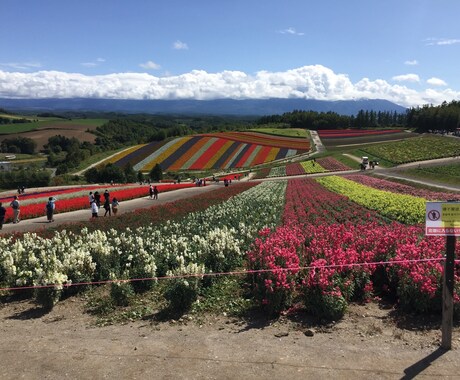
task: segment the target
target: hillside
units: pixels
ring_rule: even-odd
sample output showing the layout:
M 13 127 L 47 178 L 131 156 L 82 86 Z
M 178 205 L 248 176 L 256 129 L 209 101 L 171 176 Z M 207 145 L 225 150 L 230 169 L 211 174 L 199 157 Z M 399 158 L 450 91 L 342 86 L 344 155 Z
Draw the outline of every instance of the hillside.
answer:
M 345 115 L 355 115 L 361 110 L 388 111 L 401 113 L 407 110 L 403 107 L 385 100 L 377 99 L 370 99 L 339 101 L 324 101 L 320 100 L 292 98 L 288 99 L 275 98 L 269 99 L 250 99 L 238 100 L 232 99 L 198 100 L 187 99 L 183 100 L 135 100 L 113 99 L 90 99 L 82 98 L 60 99 L 10 99 L 2 98 L 0 102 L 0 107 L 12 110 L 33 111 L 88 111 L 111 112 L 142 113 L 206 114 L 225 115 L 265 115 L 280 114 L 297 110 L 310 110 L 320 112 L 334 112 Z
M 308 139 L 277 136 L 253 132 L 223 132 L 180 137 L 162 141 L 139 145 L 124 151 L 110 159 L 105 163 L 113 163 L 117 166 L 124 167 L 129 163 L 137 171 L 149 171 L 158 163 L 164 171 L 223 169 L 250 167 L 307 152 L 310 147 Z

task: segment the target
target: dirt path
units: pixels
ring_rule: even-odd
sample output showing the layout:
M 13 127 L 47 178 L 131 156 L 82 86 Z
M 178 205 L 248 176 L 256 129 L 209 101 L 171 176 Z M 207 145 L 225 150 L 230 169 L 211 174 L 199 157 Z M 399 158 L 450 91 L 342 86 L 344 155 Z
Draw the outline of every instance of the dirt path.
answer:
M 332 327 L 308 327 L 294 318 L 283 317 L 271 323 L 256 321 L 243 321 L 217 316 L 198 321 L 187 315 L 180 321 L 157 323 L 151 318 L 122 325 L 95 327 L 91 316 L 84 313 L 82 299 L 76 296 L 60 302 L 50 313 L 45 314 L 25 300 L 0 306 L 0 330 L 2 338 L 0 349 L 0 379 L 260 379 L 328 379 L 332 378 L 349 379 L 377 379 L 426 378 L 460 379 L 459 331 L 457 327 L 453 351 L 438 350 L 439 330 L 400 329 L 388 316 L 391 312 L 374 304 L 352 306 L 344 319 Z

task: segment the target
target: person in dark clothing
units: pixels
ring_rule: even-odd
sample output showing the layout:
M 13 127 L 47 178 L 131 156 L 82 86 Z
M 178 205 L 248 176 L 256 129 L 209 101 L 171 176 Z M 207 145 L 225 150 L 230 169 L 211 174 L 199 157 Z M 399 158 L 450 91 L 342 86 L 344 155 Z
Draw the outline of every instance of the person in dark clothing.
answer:
M 103 193 L 104 198 L 104 202 L 105 201 L 109 200 L 110 196 L 110 192 L 109 194 L 108 190 L 105 190 L 104 195 Z
M 0 230 L 2 229 L 5 219 L 6 210 L 4 206 L 3 208 L 1 201 L 0 203 Z
M 103 208 L 104 206 L 105 211 L 104 218 L 107 214 L 108 213 L 110 217 L 111 215 L 111 206 L 109 198 L 106 198 L 104 204 Z
M 158 199 L 158 195 L 159 191 L 157 187 L 158 186 L 154 186 L 153 191 L 153 199 Z
M 153 187 L 151 184 L 149 187 L 149 194 L 151 200 L 153 197 Z
M 53 222 L 54 220 L 55 203 L 56 199 L 53 197 L 49 197 L 49 199 L 45 207 L 45 209 L 47 217 L 48 222 Z
M 99 192 L 97 191 L 95 191 L 94 195 L 94 199 L 96 204 L 98 208 L 100 208 L 100 204 L 101 196 Z

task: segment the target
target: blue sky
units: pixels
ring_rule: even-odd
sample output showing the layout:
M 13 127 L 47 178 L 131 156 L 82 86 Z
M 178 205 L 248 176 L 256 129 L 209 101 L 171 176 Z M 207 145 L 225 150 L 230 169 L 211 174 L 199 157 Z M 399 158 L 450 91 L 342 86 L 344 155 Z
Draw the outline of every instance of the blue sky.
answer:
M 298 97 L 335 100 L 365 98 L 383 98 L 407 106 L 460 99 L 460 29 L 458 22 L 460 0 L 351 0 L 347 1 L 267 0 L 212 0 L 81 0 L 75 1 L 53 0 L 0 0 L 0 97 L 68 97 L 143 98 L 243 98 Z

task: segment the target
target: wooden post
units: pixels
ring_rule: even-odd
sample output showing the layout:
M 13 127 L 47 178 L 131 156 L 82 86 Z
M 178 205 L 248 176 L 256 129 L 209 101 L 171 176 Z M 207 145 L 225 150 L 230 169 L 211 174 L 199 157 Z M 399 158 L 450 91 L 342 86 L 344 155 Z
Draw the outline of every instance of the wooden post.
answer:
M 456 236 L 446 236 L 446 257 L 444 274 L 443 285 L 442 317 L 442 340 L 441 347 L 447 350 L 450 350 L 452 346 L 453 311 L 453 302 L 454 280 L 455 250 L 456 240 Z

